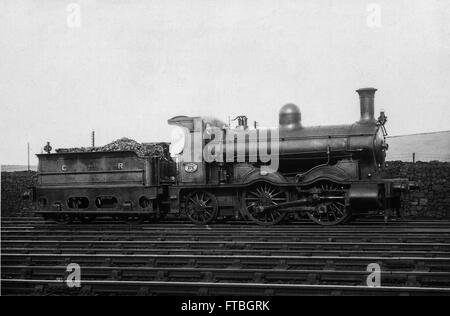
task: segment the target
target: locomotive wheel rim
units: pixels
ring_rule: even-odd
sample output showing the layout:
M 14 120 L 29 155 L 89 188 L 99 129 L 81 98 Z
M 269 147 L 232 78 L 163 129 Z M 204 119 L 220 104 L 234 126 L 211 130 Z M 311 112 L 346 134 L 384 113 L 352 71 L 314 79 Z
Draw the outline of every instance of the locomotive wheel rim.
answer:
M 283 212 L 279 210 L 266 211 L 262 211 L 257 207 L 275 205 L 289 201 L 288 200 L 288 192 L 281 188 L 268 183 L 259 183 L 245 190 L 243 194 L 243 204 L 245 212 L 251 220 L 259 225 L 263 225 L 268 226 L 277 224 L 284 219 L 288 212 Z
M 342 196 L 342 201 L 336 201 L 324 203 L 318 205 L 315 211 L 307 212 L 308 217 L 313 221 L 318 224 L 324 226 L 330 226 L 337 225 L 344 222 L 348 219 L 351 214 L 349 207 L 345 203 L 345 196 Z M 337 184 L 331 183 L 327 183 L 322 185 L 319 189 L 329 193 L 332 192 L 343 192 L 343 189 L 338 188 Z
M 218 211 L 218 204 L 217 199 L 214 195 L 207 191 L 195 191 L 188 194 L 186 198 L 185 208 L 186 214 L 191 221 L 196 224 L 207 224 L 211 222 L 216 219 Z

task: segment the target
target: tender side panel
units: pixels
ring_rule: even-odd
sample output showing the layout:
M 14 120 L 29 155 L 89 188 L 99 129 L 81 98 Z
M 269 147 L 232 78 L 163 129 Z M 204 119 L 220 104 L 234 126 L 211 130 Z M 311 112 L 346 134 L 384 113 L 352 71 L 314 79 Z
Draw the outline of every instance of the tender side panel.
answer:
M 154 201 L 160 193 L 159 187 L 154 184 L 154 170 L 151 162 L 137 156 L 134 152 L 122 151 L 118 152 L 104 152 L 49 154 L 38 155 L 39 163 L 38 184 L 36 190 L 36 195 L 41 211 L 64 211 L 104 213 L 121 211 L 132 212 L 152 211 Z
M 144 180 L 143 178 L 144 170 L 125 170 L 121 171 L 95 172 L 60 173 L 41 174 L 39 177 L 39 184 L 42 186 L 60 186 L 64 185 L 79 186 L 84 186 L 88 185 L 90 186 L 102 184 L 121 185 L 142 185 Z
M 114 185 L 143 185 L 145 181 L 145 160 L 138 157 L 132 152 L 112 152 L 110 153 L 80 153 L 39 155 L 39 169 L 38 184 L 45 187 L 50 186 L 94 186 L 103 184 Z

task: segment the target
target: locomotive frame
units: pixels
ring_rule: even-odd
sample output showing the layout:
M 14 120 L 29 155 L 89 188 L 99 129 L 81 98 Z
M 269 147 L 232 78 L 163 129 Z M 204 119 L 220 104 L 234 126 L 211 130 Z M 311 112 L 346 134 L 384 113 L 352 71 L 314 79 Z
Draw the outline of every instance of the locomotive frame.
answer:
M 406 179 L 385 179 L 381 177 L 387 148 L 385 126 L 387 118 L 382 111 L 377 121 L 374 117 L 374 88 L 359 89 L 361 119 L 354 124 L 333 126 L 302 127 L 300 110 L 293 103 L 283 106 L 279 115 L 279 127 L 276 132 L 279 149 L 279 169 L 275 172 L 266 172 L 261 161 L 249 161 L 250 140 L 241 141 L 233 137 L 233 142 L 221 141 L 221 146 L 229 146 L 233 156 L 231 160 L 207 161 L 198 153 L 187 157 L 186 153 L 192 144 L 187 142 L 175 161 L 158 157 L 138 157 L 135 152 L 128 151 L 69 153 L 51 153 L 39 155 L 38 182 L 33 195 L 39 206 L 38 213 L 47 218 L 55 218 L 62 221 L 71 221 L 77 218 L 85 222 L 97 216 L 110 216 L 116 219 L 139 221 L 150 218 L 163 218 L 167 213 L 184 214 L 195 224 L 208 224 L 222 218 L 241 218 L 263 225 L 273 225 L 282 221 L 289 213 L 295 217 L 303 213 L 319 225 L 333 225 L 344 223 L 352 214 L 372 210 L 383 210 L 400 207 L 402 192 L 414 188 L 414 184 Z M 226 133 L 244 134 L 249 130 L 244 116 L 239 116 L 239 126 L 232 130 L 219 120 L 201 117 L 178 116 L 168 120 L 168 124 L 183 127 L 189 137 L 195 138 L 212 126 Z M 202 146 L 212 141 L 202 140 Z M 237 159 L 240 153 L 244 153 L 242 159 Z

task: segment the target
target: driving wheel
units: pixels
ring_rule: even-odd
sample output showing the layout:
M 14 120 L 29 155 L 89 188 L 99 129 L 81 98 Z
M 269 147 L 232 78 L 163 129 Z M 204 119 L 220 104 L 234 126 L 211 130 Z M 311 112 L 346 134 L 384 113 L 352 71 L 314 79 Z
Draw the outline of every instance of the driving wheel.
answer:
M 314 190 L 319 197 L 327 198 L 328 197 L 333 197 L 332 200 L 317 204 L 314 210 L 307 213 L 309 218 L 316 223 L 325 226 L 330 226 L 344 223 L 350 217 L 351 213 L 346 201 L 347 189 L 341 185 L 330 182 L 323 183 L 315 187 Z
M 272 184 L 263 182 L 252 186 L 249 188 L 244 190 L 243 197 L 243 203 L 244 211 L 252 221 L 260 225 L 273 225 L 278 223 L 284 219 L 287 213 L 278 209 L 266 211 L 262 208 L 265 206 L 277 205 L 288 201 L 289 196 L 287 191 L 281 187 L 273 185 Z

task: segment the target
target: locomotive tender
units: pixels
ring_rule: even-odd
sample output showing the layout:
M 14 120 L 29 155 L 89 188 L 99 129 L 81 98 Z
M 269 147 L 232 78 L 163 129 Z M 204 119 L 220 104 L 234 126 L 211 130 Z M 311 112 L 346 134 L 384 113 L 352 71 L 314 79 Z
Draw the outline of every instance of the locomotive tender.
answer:
M 288 104 L 282 107 L 279 113 L 279 127 L 263 133 L 258 129 L 248 129 L 246 116 L 239 116 L 239 125 L 234 130 L 216 118 L 178 116 L 168 120 L 168 124 L 182 127 L 186 134 L 175 160 L 170 157 L 153 156 L 139 157 L 134 151 L 51 153 L 38 155 L 38 183 L 33 194 L 39 205 L 39 213 L 46 217 L 68 220 L 79 219 L 83 221 L 99 216 L 107 216 L 129 220 L 141 220 L 149 218 L 160 218 L 169 213 L 184 214 L 195 224 L 207 224 L 223 218 L 239 218 L 249 220 L 261 225 L 274 225 L 287 217 L 294 218 L 305 214 L 316 223 L 323 225 L 334 225 L 345 222 L 351 215 L 373 210 L 399 209 L 402 193 L 414 185 L 406 179 L 383 179 L 380 174 L 385 166 L 385 151 L 389 148 L 385 140 L 386 132 L 384 126 L 387 119 L 382 111 L 377 121 L 374 117 L 374 88 L 357 89 L 360 99 L 361 120 L 349 125 L 304 127 L 301 121 L 301 112 L 295 104 Z M 205 159 L 204 152 L 192 151 L 193 139 L 200 143 L 202 148 L 214 143 L 225 151 L 214 153 L 216 160 Z M 255 151 L 256 143 L 263 144 L 277 161 L 277 170 L 267 171 L 268 159 L 262 159 L 261 148 Z M 213 128 L 231 137 L 205 139 L 203 135 Z M 254 130 L 256 138 L 245 136 Z

